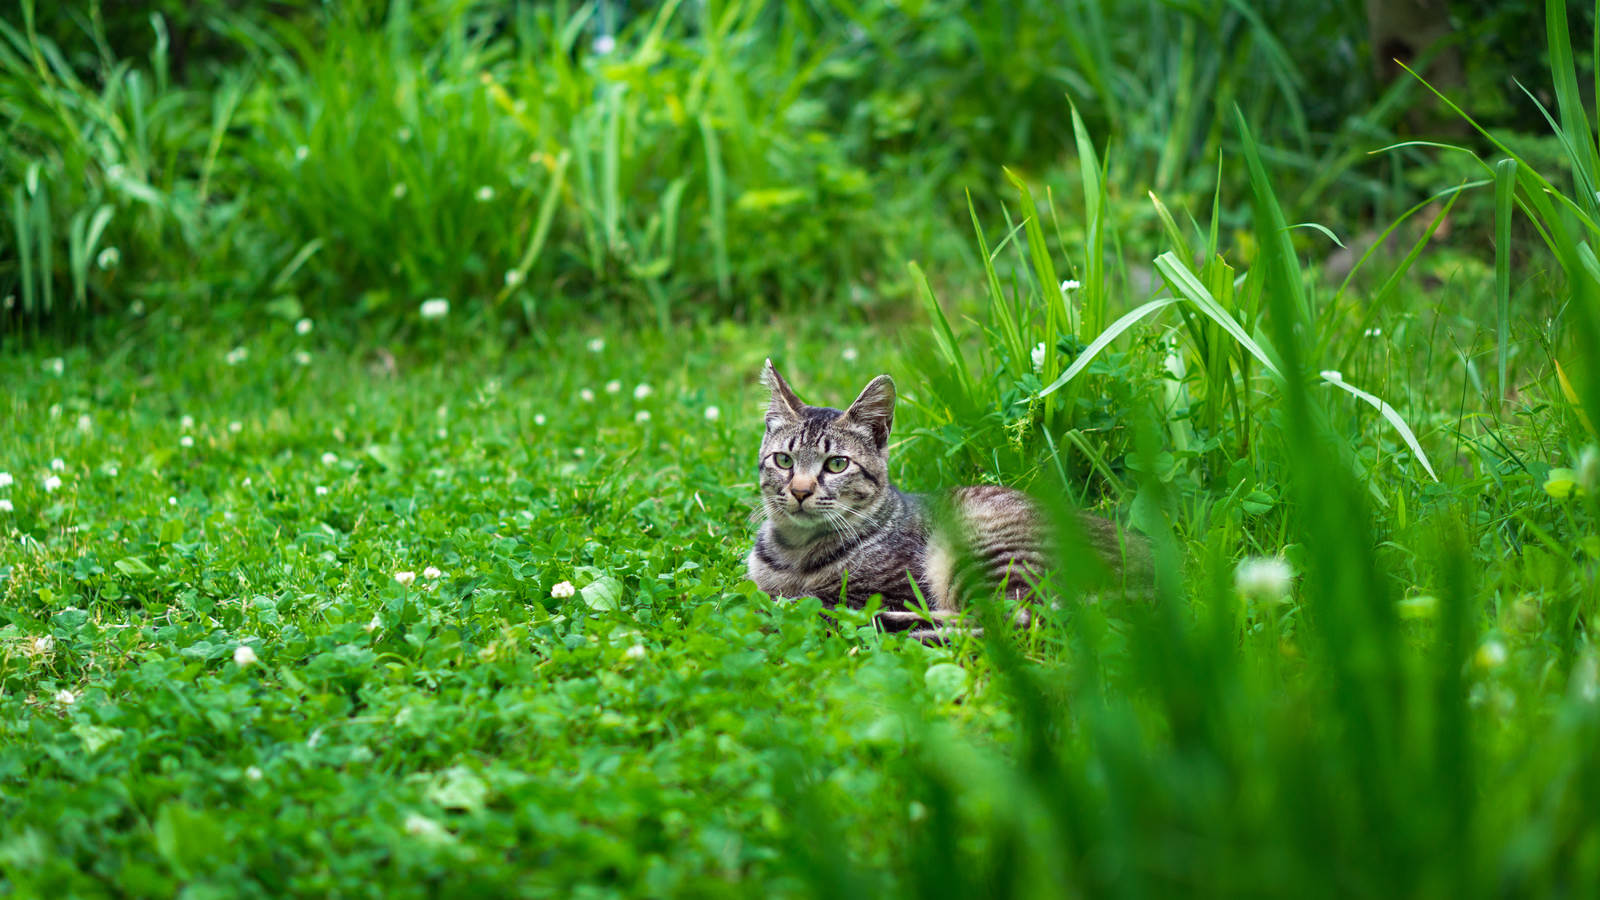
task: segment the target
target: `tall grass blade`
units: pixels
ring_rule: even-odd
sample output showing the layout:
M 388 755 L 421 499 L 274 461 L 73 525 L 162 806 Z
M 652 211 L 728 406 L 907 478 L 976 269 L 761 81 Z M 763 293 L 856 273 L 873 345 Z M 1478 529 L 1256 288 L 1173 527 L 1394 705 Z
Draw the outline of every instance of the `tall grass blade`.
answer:
M 1507 377 L 1509 346 L 1510 289 L 1510 240 L 1511 220 L 1516 181 L 1517 162 L 1513 159 L 1503 159 L 1495 165 L 1495 244 L 1496 304 L 1497 316 L 1496 331 L 1497 339 L 1498 399 L 1502 402 L 1508 395 Z

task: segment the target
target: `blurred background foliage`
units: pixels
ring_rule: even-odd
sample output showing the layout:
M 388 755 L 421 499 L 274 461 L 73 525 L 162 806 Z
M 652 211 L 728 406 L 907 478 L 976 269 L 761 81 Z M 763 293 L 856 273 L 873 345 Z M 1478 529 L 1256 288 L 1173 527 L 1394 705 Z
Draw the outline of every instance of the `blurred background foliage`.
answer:
M 902 262 L 917 257 L 937 283 L 958 265 L 971 267 L 965 191 L 986 222 L 1002 217 L 1003 164 L 1045 188 L 1065 183 L 1075 164 L 1070 109 L 1075 106 L 1115 169 L 1110 185 L 1139 185 L 1138 195 L 1107 198 L 1121 227 L 1159 231 L 1142 190 L 1156 191 L 1174 210 L 1208 205 L 1222 155 L 1236 146 L 1225 113 L 1237 105 L 1258 129 L 1281 194 L 1299 214 L 1332 216 L 1349 228 L 1389 219 L 1439 187 L 1441 162 L 1425 148 L 1371 156 L 1372 149 L 1452 125 L 1414 80 L 1380 64 L 1367 11 L 1354 0 L 1308 6 L 1283 0 L 1072 0 L 1065 2 L 803 2 L 532 3 L 431 0 L 344 3 L 200 1 L 151 7 L 121 3 L 43 4 L 28 0 L 0 23 L 0 110 L 8 136 L 1 153 L 0 334 L 49 330 L 82 335 L 99 314 L 156 309 L 223 320 L 310 312 L 390 327 L 426 297 L 446 296 L 491 326 L 515 332 L 601 303 L 653 318 L 745 314 L 823 301 L 874 311 L 910 293 Z M 1446 54 L 1442 87 L 1491 126 L 1538 131 L 1537 113 L 1515 85 L 1548 94 L 1538 44 L 1540 3 L 1454 0 L 1445 37 L 1418 51 L 1423 66 Z M 1223 167 L 1224 197 L 1242 198 L 1242 171 Z M 1584 34 L 1593 11 L 1575 10 L 1574 27 Z M 1244 218 L 1243 205 L 1221 211 L 1233 226 Z M 1083 209 L 1066 205 L 1068 231 Z

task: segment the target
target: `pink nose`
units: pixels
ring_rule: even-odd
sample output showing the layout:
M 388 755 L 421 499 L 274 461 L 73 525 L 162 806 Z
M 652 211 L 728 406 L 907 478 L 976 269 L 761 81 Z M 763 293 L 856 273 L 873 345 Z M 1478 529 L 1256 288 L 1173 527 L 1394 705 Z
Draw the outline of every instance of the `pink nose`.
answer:
M 803 501 L 814 493 L 814 489 L 804 489 L 791 487 L 790 491 L 798 503 L 803 503 Z

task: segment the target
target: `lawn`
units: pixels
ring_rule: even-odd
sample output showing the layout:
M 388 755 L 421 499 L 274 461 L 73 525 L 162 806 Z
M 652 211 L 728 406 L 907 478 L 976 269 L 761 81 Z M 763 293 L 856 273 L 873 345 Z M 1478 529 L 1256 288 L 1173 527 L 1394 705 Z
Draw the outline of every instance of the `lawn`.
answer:
M 615 30 L 605 5 L 438 3 L 260 10 L 207 4 L 152 20 L 25 8 L 0 29 L 0 167 L 9 200 L 0 254 L 0 896 L 1588 897 L 1600 894 L 1600 658 L 1594 644 L 1600 533 L 1600 173 L 1587 10 L 1532 9 L 1548 43 L 1529 95 L 1541 134 L 1490 103 L 1482 134 L 1412 141 L 1407 110 L 1468 121 L 1416 81 L 1383 89 L 1312 48 L 1321 30 L 1361 31 L 1355 6 L 1300 19 L 1271 4 L 1139 5 L 1138 27 L 1118 28 L 1115 3 L 1019 4 L 1002 16 L 968 4 L 667 4 Z M 842 406 L 885 371 L 899 387 L 890 475 L 910 491 L 992 482 L 1030 490 L 1053 515 L 1088 508 L 1146 534 L 1158 569 L 1149 598 L 1099 595 L 1070 540 L 1031 625 L 961 634 L 940 646 L 877 630 L 867 609 L 822 616 L 820 600 L 776 601 L 747 580 L 768 357 L 809 403 Z M 1525 5 L 1510 3 L 1466 37 L 1511 33 Z M 1490 92 L 1476 75 L 1459 88 L 1464 106 Z

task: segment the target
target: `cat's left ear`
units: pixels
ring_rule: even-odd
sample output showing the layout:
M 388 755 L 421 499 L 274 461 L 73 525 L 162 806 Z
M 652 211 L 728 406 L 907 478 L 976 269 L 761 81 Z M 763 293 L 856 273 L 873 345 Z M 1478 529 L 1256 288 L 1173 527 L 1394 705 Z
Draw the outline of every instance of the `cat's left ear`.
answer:
M 891 429 L 896 396 L 894 383 L 889 375 L 880 375 L 870 382 L 847 410 L 843 418 L 867 427 L 871 432 L 879 450 L 886 446 Z
M 769 358 L 765 364 L 762 374 L 762 380 L 771 391 L 771 398 L 767 415 L 767 430 L 771 431 L 776 426 L 785 423 L 796 423 L 800 421 L 804 404 L 792 390 L 773 365 Z

